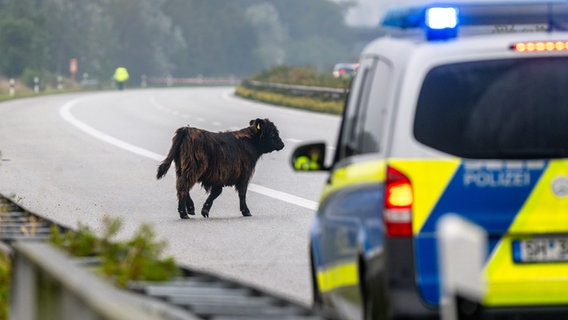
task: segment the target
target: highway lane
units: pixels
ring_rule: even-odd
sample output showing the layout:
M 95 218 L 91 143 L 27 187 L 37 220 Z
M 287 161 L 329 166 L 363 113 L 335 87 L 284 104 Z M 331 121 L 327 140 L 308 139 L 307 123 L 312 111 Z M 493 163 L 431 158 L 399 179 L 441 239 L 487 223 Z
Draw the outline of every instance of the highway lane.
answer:
M 199 269 L 213 272 L 257 286 L 306 304 L 310 303 L 309 267 L 307 257 L 307 236 L 325 174 L 293 173 L 288 163 L 291 150 L 300 142 L 314 140 L 335 141 L 339 117 L 277 107 L 246 101 L 232 96 L 232 88 L 186 88 L 182 89 L 156 89 L 62 95 L 12 101 L 0 104 L 0 193 L 13 199 L 26 208 L 73 227 L 79 222 L 100 230 L 103 216 L 109 215 L 121 218 L 126 223 L 120 237 L 129 237 L 141 223 L 151 223 L 159 238 L 169 242 L 166 254 L 175 256 L 178 263 Z M 251 119 L 269 117 L 278 127 L 286 146 L 282 151 L 265 155 L 260 160 L 247 197 L 253 217 L 249 219 L 240 216 L 236 191 L 227 187 L 214 204 L 208 220 L 198 216 L 188 221 L 178 218 L 173 170 L 161 181 L 155 179 L 156 166 L 169 149 L 172 135 L 177 127 L 188 124 L 214 131 L 234 130 L 245 127 Z M 195 187 L 191 194 L 199 209 L 206 196 L 199 187 Z

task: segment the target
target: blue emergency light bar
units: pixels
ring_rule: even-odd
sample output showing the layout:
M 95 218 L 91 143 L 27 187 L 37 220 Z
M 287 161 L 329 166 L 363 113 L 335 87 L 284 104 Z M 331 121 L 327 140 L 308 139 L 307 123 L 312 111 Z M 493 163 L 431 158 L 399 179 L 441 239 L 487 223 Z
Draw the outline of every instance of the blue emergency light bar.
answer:
M 489 2 L 464 2 L 453 4 L 433 4 L 425 6 L 419 6 L 399 7 L 388 10 L 385 14 L 381 26 L 403 29 L 424 29 L 427 40 L 445 40 L 457 37 L 459 26 L 486 26 L 536 24 L 546 25 L 548 31 L 557 30 L 568 30 L 568 1 L 536 2 L 501 2 L 497 3 Z
M 425 9 L 425 27 L 427 40 L 442 40 L 457 37 L 457 33 L 459 16 L 459 12 L 457 8 L 453 7 L 431 7 Z

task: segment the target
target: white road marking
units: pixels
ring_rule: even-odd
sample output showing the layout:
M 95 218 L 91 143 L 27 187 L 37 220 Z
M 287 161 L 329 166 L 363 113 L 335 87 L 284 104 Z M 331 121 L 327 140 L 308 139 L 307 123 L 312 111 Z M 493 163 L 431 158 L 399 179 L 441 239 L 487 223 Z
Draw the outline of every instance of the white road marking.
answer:
M 259 185 L 250 183 L 248 189 L 249 190 L 273 198 L 277 199 L 309 209 L 313 210 L 317 210 L 317 202 L 316 202 L 296 196 L 283 192 L 272 189 Z
M 150 101 L 153 105 L 160 110 L 166 109 L 165 108 L 165 107 L 157 102 L 153 96 Z
M 157 102 L 155 98 L 153 96 L 150 101 L 156 108 L 164 112 L 177 117 L 178 116 L 183 117 L 181 118 L 187 119 L 191 118 L 190 115 L 184 113 L 180 113 L 180 112 L 167 107 Z
M 61 117 L 67 122 L 84 132 L 100 140 L 135 154 L 158 161 L 162 161 L 166 156 L 135 146 L 97 130 L 74 117 L 71 113 L 70 110 L 78 104 L 82 99 L 74 99 L 64 104 L 59 111 Z M 317 206 L 317 202 L 292 195 L 287 193 L 272 189 L 259 185 L 250 183 L 248 190 L 276 199 L 316 211 Z
M 83 99 L 76 99 L 67 103 L 60 108 L 59 113 L 63 119 L 84 132 L 98 139 L 110 144 L 131 152 L 154 160 L 161 161 L 166 157 L 164 156 L 133 145 L 101 132 L 86 124 L 80 121 L 71 114 L 70 111 L 76 104 Z

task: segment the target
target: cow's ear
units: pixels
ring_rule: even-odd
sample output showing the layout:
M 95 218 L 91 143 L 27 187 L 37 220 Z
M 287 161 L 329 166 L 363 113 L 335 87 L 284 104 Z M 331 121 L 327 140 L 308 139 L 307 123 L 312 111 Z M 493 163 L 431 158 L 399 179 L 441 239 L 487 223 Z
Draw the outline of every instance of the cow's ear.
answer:
M 263 125 L 263 120 L 258 118 L 256 120 L 252 120 L 250 121 L 250 125 L 255 127 L 257 131 L 261 131 L 261 129 Z

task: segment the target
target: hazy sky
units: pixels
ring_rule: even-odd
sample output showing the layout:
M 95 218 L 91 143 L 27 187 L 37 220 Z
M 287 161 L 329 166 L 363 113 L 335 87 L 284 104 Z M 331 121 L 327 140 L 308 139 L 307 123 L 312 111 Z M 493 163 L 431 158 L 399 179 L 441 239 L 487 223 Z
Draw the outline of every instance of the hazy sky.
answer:
M 349 25 L 360 26 L 377 26 L 379 23 L 382 10 L 389 1 L 382 0 L 356 0 L 358 3 L 358 5 L 349 11 L 346 17 L 346 21 Z
M 440 2 L 437 0 L 353 0 L 359 4 L 349 11 L 346 17 L 346 21 L 349 25 L 358 26 L 377 26 L 380 22 L 383 13 L 387 8 L 395 6 L 416 5 Z M 469 2 L 473 1 L 477 2 L 484 1 L 492 1 L 490 0 L 454 0 L 451 2 Z M 336 2 L 349 1 L 351 0 L 331 0 Z M 515 0 L 501 0 L 504 1 L 517 1 Z

